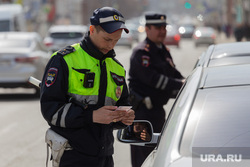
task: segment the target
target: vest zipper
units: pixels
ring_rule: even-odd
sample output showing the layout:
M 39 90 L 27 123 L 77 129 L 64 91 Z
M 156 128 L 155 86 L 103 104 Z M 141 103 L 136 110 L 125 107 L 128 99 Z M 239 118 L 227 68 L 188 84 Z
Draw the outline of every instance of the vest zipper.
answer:
M 100 60 L 100 70 L 101 68 L 100 83 L 99 91 L 98 102 L 98 106 L 102 107 L 103 105 L 104 107 L 105 102 L 107 87 L 107 77 L 106 62 L 104 60 Z

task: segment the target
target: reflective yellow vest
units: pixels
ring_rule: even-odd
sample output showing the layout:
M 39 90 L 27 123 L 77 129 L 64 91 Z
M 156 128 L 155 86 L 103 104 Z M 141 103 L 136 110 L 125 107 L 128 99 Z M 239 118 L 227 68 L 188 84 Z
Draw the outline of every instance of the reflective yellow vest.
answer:
M 80 102 L 90 104 L 97 104 L 100 84 L 100 79 L 101 75 L 100 60 L 95 58 L 91 56 L 86 52 L 82 49 L 79 43 L 72 45 L 75 49 L 75 51 L 66 55 L 63 57 L 66 62 L 68 66 L 69 73 L 68 82 L 68 94 Z M 123 89 L 123 85 L 125 82 L 125 69 L 112 58 L 107 58 L 103 60 L 102 59 L 102 63 L 106 62 L 107 80 L 107 88 L 105 100 L 105 105 L 116 105 L 116 103 L 119 99 L 122 93 Z M 93 87 L 87 88 L 83 86 L 86 72 L 91 72 L 95 73 L 94 82 Z

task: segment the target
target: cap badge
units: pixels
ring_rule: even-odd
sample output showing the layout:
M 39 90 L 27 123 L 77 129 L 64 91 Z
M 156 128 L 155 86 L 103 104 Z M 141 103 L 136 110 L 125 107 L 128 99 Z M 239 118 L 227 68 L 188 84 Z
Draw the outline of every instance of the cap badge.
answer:
M 113 16 L 113 17 L 115 21 L 118 21 L 119 19 L 120 18 L 116 15 Z
M 164 20 L 164 16 L 161 16 L 161 20 Z
M 150 57 L 148 56 L 144 56 L 140 57 L 142 58 L 142 66 L 147 67 L 149 66 L 150 62 Z
M 51 67 L 48 71 L 48 72 L 45 78 L 45 83 L 46 87 L 49 87 L 55 83 L 57 77 L 58 69 L 53 67 Z

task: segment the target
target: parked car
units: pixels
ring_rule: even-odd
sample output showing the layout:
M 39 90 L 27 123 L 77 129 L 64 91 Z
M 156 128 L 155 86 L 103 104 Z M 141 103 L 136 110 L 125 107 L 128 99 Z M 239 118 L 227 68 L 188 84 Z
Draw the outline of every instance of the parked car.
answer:
M 121 37 L 116 44 L 116 46 L 126 46 L 130 48 L 132 48 L 134 40 L 133 36 L 134 35 L 130 33 L 126 34 L 128 33 L 122 33 Z
M 192 24 L 182 24 L 184 25 L 180 25 L 178 30 L 181 35 L 182 38 L 192 38 L 195 28 L 196 27 Z
M 42 79 L 43 73 L 50 56 L 47 49 L 43 43 L 42 39 L 37 32 L 1 32 L 0 35 L 0 87 L 5 88 L 16 88 L 18 87 L 31 88 L 31 86 L 28 82 L 29 77 L 32 76 L 40 80 Z M 40 90 L 37 88 L 35 94 L 39 95 Z
M 226 65 L 245 64 L 250 63 L 250 42 L 232 42 L 230 43 L 223 43 L 209 46 L 207 50 L 201 55 L 195 67 L 201 66 L 204 67 L 219 66 Z
M 167 34 L 165 39 L 164 42 L 165 45 L 173 45 L 178 47 L 179 49 L 180 45 L 180 42 L 181 36 L 178 30 L 177 26 L 173 25 L 168 25 L 166 26 L 167 32 Z
M 140 33 L 138 29 L 139 25 L 137 24 L 127 23 L 127 20 L 126 22 L 126 26 L 129 30 L 129 34 L 131 34 L 133 38 L 133 39 L 135 42 L 139 42 L 139 35 Z
M 187 79 L 185 84 L 180 91 L 172 107 L 161 133 L 152 133 L 153 129 L 149 124 L 147 127 L 149 136 L 148 140 L 135 138 L 130 138 L 131 134 L 127 133 L 129 128 L 133 130 L 133 126 L 118 131 L 118 139 L 122 142 L 143 146 L 155 144 L 155 148 L 143 163 L 142 167 L 188 167 L 223 166 L 247 166 L 250 162 L 250 135 L 249 131 L 250 127 L 250 113 L 249 111 L 250 105 L 249 101 L 250 97 L 250 64 L 242 64 L 240 65 L 208 67 L 197 67 Z M 145 124 L 145 121 L 139 121 Z
M 48 48 L 50 50 L 53 52 L 54 52 L 67 46 L 81 41 L 84 35 L 88 30 L 88 27 L 84 25 L 54 25 L 50 27 L 48 31 L 48 35 L 44 38 L 44 43 Z
M 197 27 L 194 32 L 193 37 L 194 42 L 196 47 L 200 45 L 205 45 L 203 44 L 208 45 L 215 44 L 216 37 L 216 33 L 214 29 L 215 28 L 209 27 Z

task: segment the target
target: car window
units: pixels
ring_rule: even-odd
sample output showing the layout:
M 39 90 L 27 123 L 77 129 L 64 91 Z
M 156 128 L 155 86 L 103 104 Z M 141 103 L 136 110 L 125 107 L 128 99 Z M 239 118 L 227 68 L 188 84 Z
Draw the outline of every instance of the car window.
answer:
M 83 33 L 77 32 L 55 32 L 57 33 L 52 33 L 49 35 L 53 38 L 59 39 L 62 38 L 79 38 L 83 37 Z
M 183 25 L 185 26 L 180 26 L 184 28 L 186 32 L 190 32 L 194 31 L 195 27 L 191 25 Z
M 192 32 L 194 28 L 192 27 L 185 27 L 185 30 L 188 32 Z
M 10 21 L 8 20 L 4 20 L 0 21 L 0 31 L 10 31 Z
M 202 28 L 200 29 L 195 30 L 197 31 L 201 31 L 199 32 L 203 35 L 210 35 L 214 33 L 213 29 L 207 28 Z
M 16 39 L 8 40 L 5 39 L 5 40 L 0 41 L 0 48 L 11 48 L 15 47 L 22 48 L 29 48 L 31 46 L 32 42 L 29 40 L 20 40 Z
M 249 110 L 250 106 L 249 100 L 250 92 L 250 86 L 227 87 L 207 89 L 200 90 L 197 95 L 196 99 L 189 116 L 182 140 L 181 147 L 181 153 L 185 155 L 191 155 L 192 148 L 199 147 L 211 147 L 215 148 L 228 147 L 250 147 L 250 114 Z

